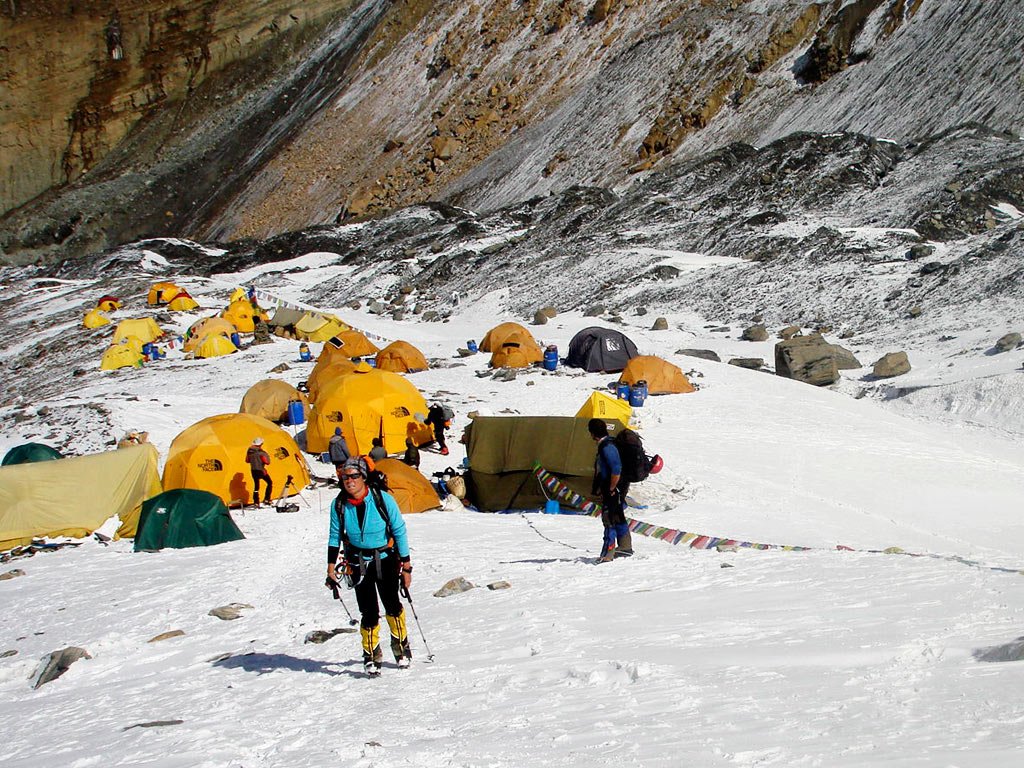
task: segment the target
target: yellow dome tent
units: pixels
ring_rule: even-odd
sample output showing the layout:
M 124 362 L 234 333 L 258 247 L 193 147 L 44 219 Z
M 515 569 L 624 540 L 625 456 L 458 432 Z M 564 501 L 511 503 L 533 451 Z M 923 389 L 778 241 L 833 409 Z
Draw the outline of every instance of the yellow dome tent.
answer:
M 441 507 L 441 502 L 436 492 L 428 479 L 416 469 L 397 459 L 387 458 L 375 462 L 375 468 L 382 472 L 387 478 L 389 492 L 395 499 L 402 514 L 418 513 Z
M 192 357 L 198 359 L 202 359 L 228 355 L 238 351 L 238 349 L 230 339 L 220 334 L 206 334 L 192 352 Z
M 192 324 L 186 333 L 186 338 L 183 346 L 184 352 L 191 352 L 209 335 L 222 335 L 227 337 L 236 332 L 235 327 L 227 320 L 221 317 L 207 317 Z
M 507 335 L 493 352 L 489 363 L 491 367 L 523 368 L 543 360 L 543 352 L 528 331 L 524 333 L 514 333 Z
M 180 291 L 168 304 L 168 309 L 172 311 L 191 311 L 199 308 L 200 305 L 185 291 Z
M 649 395 L 695 392 L 694 388 L 680 368 L 669 362 L 658 357 L 645 355 L 631 358 L 620 375 L 619 381 L 632 385 L 641 380 L 646 381 Z
M 409 373 L 427 370 L 429 366 L 426 359 L 422 353 L 408 342 L 399 340 L 390 344 L 376 354 L 376 367 L 380 370 L 390 371 L 400 373 Z
M 84 327 L 92 329 L 111 324 L 110 319 L 98 308 L 94 308 L 84 315 L 83 322 Z
M 246 290 L 241 287 L 236 287 L 230 295 L 229 300 L 229 304 L 239 300 L 248 300 L 248 294 Z
M 129 319 L 120 321 L 114 331 L 113 343 L 118 343 L 123 339 L 129 336 L 137 337 L 142 343 L 149 343 L 163 336 L 164 332 L 157 324 L 153 318 L 141 318 L 139 319 Z
M 432 429 L 414 416 L 425 417 L 428 409 L 423 397 L 413 384 L 398 374 L 376 370 L 362 362 L 353 372 L 330 381 L 317 395 L 307 428 L 307 450 L 314 453 L 326 451 L 328 442 L 336 427 L 341 427 L 351 453 L 369 453 L 373 437 L 382 437 L 385 449 L 390 453 L 404 451 L 406 437 L 412 437 L 417 446 L 433 440 Z
M 143 356 L 134 343 L 130 343 L 128 338 L 125 342 L 112 345 L 103 354 L 100 365 L 101 370 L 114 370 L 126 367 L 142 367 L 144 361 Z
M 114 296 L 106 295 L 101 297 L 97 303 L 96 309 L 104 311 L 112 311 L 120 309 L 122 306 L 122 302 Z
M 319 393 L 328 383 L 341 376 L 355 371 L 356 365 L 346 358 L 338 358 L 326 364 L 317 363 L 307 379 L 306 387 L 309 394 L 309 401 L 315 402 Z
M 526 327 L 514 322 L 505 322 L 494 327 L 485 334 L 479 346 L 480 351 L 492 353 L 500 349 L 502 343 L 510 336 L 517 335 L 526 337 L 532 339 L 532 335 Z
M 349 358 L 373 356 L 381 350 L 362 333 L 353 329 L 349 329 L 336 334 L 328 344 L 335 347 L 335 340 L 340 343 L 340 352 Z
M 174 297 L 180 293 L 182 289 L 174 283 L 170 282 L 159 282 L 152 285 L 147 296 L 147 303 L 151 306 L 163 305 L 169 303 Z
M 628 427 L 632 409 L 628 402 L 599 391 L 594 391 L 576 414 L 576 418 L 599 418 L 606 421 L 619 421 L 624 427 Z
M 254 308 L 251 302 L 247 299 L 233 301 L 221 314 L 222 317 L 230 322 L 239 332 L 250 333 L 254 332 L 254 316 L 259 315 L 266 319 L 266 315 L 258 307 Z
M 301 401 L 303 409 L 304 417 L 308 419 L 309 407 L 307 398 L 292 385 L 277 379 L 264 379 L 251 386 L 246 392 L 242 400 L 239 412 L 260 416 L 276 423 L 288 422 L 288 406 L 291 401 Z
M 206 418 L 189 427 L 174 438 L 169 449 L 163 476 L 163 489 L 188 488 L 207 491 L 216 495 L 227 504 L 248 504 L 252 498 L 253 481 L 244 455 L 255 437 L 263 438 L 263 448 L 270 456 L 269 473 L 273 482 L 273 494 L 275 498 L 298 493 L 309 481 L 309 471 L 304 458 L 290 435 L 267 419 L 249 414 L 225 414 Z M 286 477 L 292 475 L 293 485 L 285 488 Z
M 293 324 L 296 337 L 303 340 L 317 342 L 325 342 L 348 329 L 348 325 L 336 317 L 315 312 L 307 312 Z

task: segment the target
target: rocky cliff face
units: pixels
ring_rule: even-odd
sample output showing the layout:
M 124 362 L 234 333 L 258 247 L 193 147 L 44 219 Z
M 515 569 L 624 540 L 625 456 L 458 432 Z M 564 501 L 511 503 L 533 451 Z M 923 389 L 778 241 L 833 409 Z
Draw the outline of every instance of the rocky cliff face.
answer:
M 6 261 L 64 258 L 151 234 L 205 239 L 257 238 L 428 200 L 445 200 L 486 212 L 578 184 L 626 188 L 650 173 L 740 140 L 757 147 L 797 130 L 825 133 L 847 129 L 904 142 L 972 120 L 1012 133 L 1024 122 L 1024 87 L 1018 65 L 1024 33 L 1019 4 L 964 0 L 687 0 L 527 0 L 521 3 L 363 0 L 360 4 L 271 2 L 258 5 L 213 0 L 188 4 L 189 11 L 158 2 L 118 3 L 121 60 L 112 46 L 113 3 L 44 3 L 7 5 L 5 39 L 37 41 L 11 45 L 3 69 L 12 96 L 4 114 L 5 198 L 10 205 L 44 194 L 0 219 L 0 248 Z M 81 21 L 65 46 L 45 41 L 44 29 Z

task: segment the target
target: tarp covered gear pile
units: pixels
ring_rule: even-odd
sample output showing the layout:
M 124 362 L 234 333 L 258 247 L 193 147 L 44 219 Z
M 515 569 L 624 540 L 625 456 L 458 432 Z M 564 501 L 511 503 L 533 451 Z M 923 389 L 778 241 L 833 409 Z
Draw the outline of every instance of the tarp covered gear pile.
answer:
M 0 467 L 0 549 L 29 544 L 34 537 L 55 536 L 85 537 L 89 535 L 116 514 L 122 520 L 117 536 L 135 536 L 140 506 L 143 501 L 161 492 L 157 451 L 153 445 L 144 444 L 102 453 L 43 462 Z
M 387 479 L 389 493 L 394 497 L 402 513 L 406 514 L 423 512 L 427 510 L 442 507 L 441 502 L 432 484 L 421 472 L 397 459 L 387 458 L 375 462 L 375 468 L 384 474 Z
M 539 462 L 575 491 L 582 494 L 589 492 L 593 480 L 596 446 L 588 430 L 588 420 L 574 417 L 478 417 L 473 419 L 469 432 L 468 454 L 470 469 L 467 478 L 467 495 L 477 508 L 484 511 L 537 508 L 544 505 L 545 498 L 533 474 L 535 463 Z
M 416 445 L 424 444 L 433 440 L 433 431 L 428 425 L 416 421 L 415 414 L 425 415 L 428 409 L 425 399 L 413 384 L 399 374 L 375 369 L 361 362 L 354 371 L 331 380 L 317 392 L 307 428 L 307 450 L 316 453 L 326 451 L 328 442 L 336 427 L 340 427 L 352 454 L 369 453 L 373 437 L 381 437 L 387 453 L 397 453 L 404 450 L 406 437 L 411 437 Z
M 630 359 L 620 376 L 619 381 L 632 385 L 640 381 L 646 381 L 648 393 L 652 395 L 663 394 L 686 393 L 694 392 L 695 389 L 681 369 L 660 357 L 643 355 Z
M 220 498 L 206 491 L 190 489 L 175 489 L 158 494 L 142 504 L 134 545 L 134 551 L 155 550 L 166 548 L 184 548 L 214 545 L 245 538 L 231 517 L 229 511 Z
M 275 496 L 292 495 L 309 483 L 309 471 L 305 460 L 290 434 L 265 418 L 248 414 L 225 414 L 206 418 L 187 428 L 174 438 L 170 446 L 164 470 L 163 480 L 165 489 L 188 488 L 208 491 L 216 495 L 227 505 L 251 503 L 253 483 L 245 452 L 257 436 L 263 439 L 263 448 L 270 456 L 270 464 L 267 468 L 272 480 Z M 292 475 L 294 486 L 285 489 L 287 475 Z
M 62 459 L 62 455 L 55 449 L 45 444 L 31 442 L 12 447 L 5 455 L 0 466 L 5 466 Z
M 289 421 L 288 409 L 290 401 L 298 401 L 302 403 L 304 418 L 308 419 L 309 409 L 309 404 L 305 395 L 301 393 L 292 385 L 277 379 L 264 379 L 254 384 L 248 389 L 243 397 L 239 412 L 260 416 L 276 423 L 284 423 Z
M 391 343 L 376 354 L 375 364 L 378 369 L 400 373 L 412 373 L 427 370 L 429 366 L 425 357 L 418 349 L 408 342 L 399 340 Z
M 620 331 L 594 326 L 579 331 L 570 342 L 568 354 L 565 360 L 565 365 L 583 369 L 589 372 L 617 372 L 623 370 L 631 358 L 636 357 L 638 353 L 635 344 Z

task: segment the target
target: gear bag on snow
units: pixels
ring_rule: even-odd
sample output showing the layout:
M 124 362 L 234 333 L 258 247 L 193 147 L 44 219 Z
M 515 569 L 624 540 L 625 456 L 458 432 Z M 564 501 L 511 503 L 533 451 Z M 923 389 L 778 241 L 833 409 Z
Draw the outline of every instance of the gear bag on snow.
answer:
M 619 432 L 614 438 L 614 443 L 619 453 L 622 466 L 622 479 L 631 483 L 644 481 L 661 462 L 658 456 L 650 456 L 645 453 L 643 442 L 640 436 L 633 430 L 626 428 Z

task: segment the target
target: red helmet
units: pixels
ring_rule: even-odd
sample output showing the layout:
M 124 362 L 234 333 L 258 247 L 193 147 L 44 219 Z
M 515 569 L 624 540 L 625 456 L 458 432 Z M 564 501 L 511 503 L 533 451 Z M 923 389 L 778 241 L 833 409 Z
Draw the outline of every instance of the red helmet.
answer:
M 664 466 L 664 462 L 660 455 L 655 455 L 652 459 L 650 474 L 656 474 L 660 472 Z

